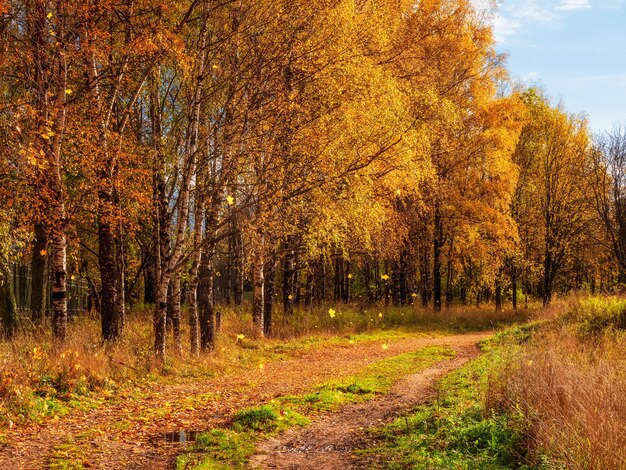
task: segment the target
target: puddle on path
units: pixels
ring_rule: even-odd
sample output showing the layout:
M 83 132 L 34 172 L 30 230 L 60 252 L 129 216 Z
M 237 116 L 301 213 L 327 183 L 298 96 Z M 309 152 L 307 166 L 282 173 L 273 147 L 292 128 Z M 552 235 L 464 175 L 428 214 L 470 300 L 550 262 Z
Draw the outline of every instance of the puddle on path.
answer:
M 197 437 L 202 431 L 196 431 L 182 430 L 180 431 L 176 431 L 165 433 L 164 437 L 167 443 L 182 443 L 191 442 L 195 441 Z

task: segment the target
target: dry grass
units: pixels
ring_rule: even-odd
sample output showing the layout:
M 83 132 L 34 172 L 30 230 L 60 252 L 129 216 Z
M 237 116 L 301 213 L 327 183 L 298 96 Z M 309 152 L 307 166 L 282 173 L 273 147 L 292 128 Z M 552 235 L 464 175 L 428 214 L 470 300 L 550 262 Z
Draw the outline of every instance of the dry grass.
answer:
M 595 330 L 596 336 L 580 338 L 581 321 L 598 315 L 598 300 L 591 299 L 577 302 L 562 319 L 544 327 L 518 355 L 507 363 L 491 381 L 487 398 L 489 407 L 523 414 L 526 419 L 529 455 L 537 464 L 544 455 L 550 460 L 549 468 L 592 469 L 626 469 L 626 334 L 609 326 L 602 331 Z M 621 301 L 604 299 L 607 315 L 615 316 L 615 303 Z

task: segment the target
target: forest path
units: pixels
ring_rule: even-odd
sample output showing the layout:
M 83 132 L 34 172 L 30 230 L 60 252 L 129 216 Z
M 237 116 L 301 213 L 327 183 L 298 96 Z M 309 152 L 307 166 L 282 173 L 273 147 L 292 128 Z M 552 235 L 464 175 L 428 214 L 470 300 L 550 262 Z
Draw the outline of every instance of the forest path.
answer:
M 156 385 L 141 398 L 106 404 L 90 412 L 80 412 L 37 426 L 12 430 L 7 435 L 7 444 L 0 446 L 0 467 L 11 469 L 34 469 L 49 468 L 58 459 L 75 464 L 71 468 L 134 469 L 159 469 L 172 468 L 175 457 L 184 449 L 184 444 L 169 444 L 163 435 L 167 432 L 182 430 L 206 430 L 225 424 L 237 409 L 264 403 L 278 396 L 303 393 L 320 383 L 333 379 L 354 375 L 372 362 L 431 346 L 448 346 L 460 351 L 471 350 L 477 342 L 490 336 L 492 332 L 475 333 L 443 336 L 427 336 L 421 334 L 411 338 L 385 342 L 388 347 L 382 349 L 383 340 L 351 344 L 330 343 L 321 348 L 300 352 L 287 359 L 269 362 L 262 368 L 257 367 L 242 372 L 173 385 Z M 445 368 L 427 380 L 428 385 L 448 367 L 441 365 Z M 453 365 L 455 360 L 443 363 Z
M 301 428 L 293 428 L 280 435 L 257 444 L 257 454 L 250 459 L 250 468 L 264 468 L 292 470 L 346 469 L 362 467 L 354 459 L 354 450 L 368 448 L 372 438 L 366 430 L 373 427 L 384 425 L 409 412 L 417 405 L 432 399 L 436 393 L 433 387 L 436 380 L 465 364 L 479 355 L 479 350 L 472 338 L 468 337 L 456 338 L 455 344 L 449 344 L 457 353 L 454 358 L 442 361 L 418 373 L 407 376 L 395 384 L 389 393 L 375 399 L 360 403 L 346 406 L 337 412 L 324 415 L 307 427 Z

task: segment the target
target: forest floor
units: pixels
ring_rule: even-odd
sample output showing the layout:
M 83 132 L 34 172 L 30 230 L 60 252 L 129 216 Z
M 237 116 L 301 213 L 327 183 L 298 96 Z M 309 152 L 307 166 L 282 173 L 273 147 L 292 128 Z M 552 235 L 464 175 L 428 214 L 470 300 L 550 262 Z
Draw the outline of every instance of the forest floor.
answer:
M 457 353 L 453 359 L 445 358 L 415 374 L 409 375 L 395 385 L 385 399 L 378 398 L 359 404 L 349 405 L 332 414 L 321 414 L 310 427 L 299 429 L 260 444 L 253 463 L 274 467 L 277 462 L 293 462 L 292 468 L 305 468 L 302 462 L 323 462 L 313 465 L 322 469 L 325 456 L 348 459 L 348 451 L 358 446 L 363 438 L 359 431 L 373 423 L 386 422 L 412 405 L 432 397 L 431 386 L 435 380 L 478 354 L 476 343 L 490 336 L 491 332 L 433 336 L 421 333 L 408 337 L 354 341 L 347 338 L 324 342 L 311 348 L 300 349 L 266 362 L 213 377 L 173 384 L 151 384 L 140 392 L 118 397 L 91 411 L 77 411 L 41 424 L 9 429 L 0 448 L 0 466 L 13 469 L 57 468 L 108 468 L 149 469 L 172 468 L 178 455 L 188 450 L 189 443 L 168 443 L 165 433 L 183 431 L 203 431 L 230 425 L 237 410 L 266 403 L 275 398 L 311 392 L 316 385 L 356 374 L 377 362 L 433 346 L 448 347 Z M 311 445 L 313 440 L 325 442 L 322 447 L 331 452 L 319 452 L 320 447 Z

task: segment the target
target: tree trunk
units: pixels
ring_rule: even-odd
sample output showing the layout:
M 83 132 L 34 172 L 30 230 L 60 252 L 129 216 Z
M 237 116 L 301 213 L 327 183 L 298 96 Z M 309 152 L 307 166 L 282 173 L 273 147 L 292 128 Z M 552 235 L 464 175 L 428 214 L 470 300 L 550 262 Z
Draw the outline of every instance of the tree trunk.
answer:
M 125 320 L 126 285 L 125 276 L 124 242 L 121 224 L 119 221 L 116 239 L 116 261 L 117 283 L 117 291 L 118 295 L 116 301 L 115 310 L 115 316 L 117 323 L 117 338 L 122 337 Z M 119 200 L 116 194 L 116 205 L 119 209 Z
M 283 264 L 283 310 L 286 315 L 290 315 L 293 313 L 294 303 L 294 279 L 295 275 L 294 266 L 294 259 L 295 255 L 294 251 L 290 245 L 289 239 L 285 244 L 285 254 Z M 266 282 L 267 284 L 267 277 Z
M 176 273 L 170 281 L 171 293 L 171 316 L 173 335 L 175 353 L 182 356 L 181 324 L 181 281 L 180 274 Z
M 517 272 L 516 267 L 513 263 L 511 273 L 512 302 L 512 307 L 514 311 L 515 309 L 516 311 L 518 302 L 517 291 L 518 286 L 517 285 Z
M 0 269 L 0 316 L 1 336 L 5 339 L 12 339 L 17 328 L 17 309 L 16 300 L 14 295 L 12 277 L 10 270 L 3 265 Z
M 495 286 L 495 304 L 496 312 L 501 312 L 502 310 L 503 303 L 502 298 L 502 281 L 501 276 L 496 277 Z
M 154 304 L 156 295 L 156 271 L 157 271 L 155 258 L 152 253 L 147 253 L 144 255 L 148 257 L 147 263 L 143 273 L 144 277 L 144 304 Z
M 264 275 L 264 263 L 261 257 L 257 254 L 253 267 L 253 276 L 254 288 L 252 308 L 253 331 L 256 337 L 260 338 L 264 338 L 264 282 L 265 284 Z
M 190 274 L 190 283 L 188 293 L 188 310 L 189 330 L 190 352 L 192 356 L 197 356 L 199 352 L 199 325 L 197 304 L 198 302 L 197 292 L 198 288 L 198 272 L 199 262 L 197 266 L 192 267 Z
M 438 203 L 435 208 L 434 228 L 433 245 L 433 299 L 435 311 L 441 311 L 442 305 L 441 301 L 442 299 L 442 286 L 441 273 L 442 269 L 441 254 L 441 249 L 443 245 L 443 224 Z
M 429 249 L 422 249 L 420 267 L 420 275 L 421 287 L 420 289 L 422 305 L 425 309 L 428 305 L 432 294 L 431 288 L 431 284 L 430 275 L 431 272 Z
M 448 256 L 446 274 L 446 306 L 451 308 L 453 301 L 453 287 L 454 275 L 452 255 L 453 253 L 453 237 L 451 237 L 450 240 L 449 252 Z
M 544 261 L 544 271 L 542 291 L 542 295 L 543 303 L 544 307 L 550 304 L 552 297 L 552 270 L 553 268 L 551 256 L 547 248 Z
M 198 310 L 200 330 L 200 345 L 201 351 L 205 352 L 214 349 L 216 337 L 215 318 L 213 302 L 213 252 L 212 247 L 208 247 L 202 252 L 199 270 L 198 299 Z
M 167 293 L 169 282 L 169 277 L 166 273 L 162 273 L 158 283 L 157 282 L 156 297 L 156 301 L 154 317 L 154 329 L 155 341 L 154 345 L 155 355 L 158 361 L 162 363 L 165 359 L 166 351 L 166 336 L 167 328 L 166 324 L 167 308 Z
M 33 249 L 31 265 L 31 297 L 30 301 L 31 313 L 31 321 L 36 325 L 41 325 L 45 317 L 46 303 L 46 298 L 47 262 L 48 258 L 47 253 L 47 235 L 43 224 L 36 223 L 34 229 Z
M 267 337 L 271 336 L 272 330 L 272 315 L 274 299 L 275 282 L 276 272 L 276 261 L 272 259 L 265 263 L 264 270 L 264 285 L 263 300 L 264 304 L 263 313 L 263 325 L 264 335 Z
M 350 300 L 350 261 L 344 261 L 343 272 L 343 302 L 347 304 Z
M 324 304 L 326 297 L 326 263 L 323 255 L 320 255 L 317 267 L 316 279 L 315 283 L 317 292 L 316 299 L 317 297 L 317 304 L 320 305 Z
M 112 205 L 108 191 L 101 190 L 100 193 L 98 236 L 99 240 L 99 263 L 101 279 L 101 292 L 100 296 L 101 302 L 101 321 L 102 337 L 104 341 L 114 341 L 118 338 L 119 334 L 118 328 L 119 324 L 117 317 L 118 309 L 118 281 L 117 266 L 115 248 L 116 243 L 113 228 L 111 224 L 113 216 L 111 209 Z M 166 296 L 167 284 L 165 287 L 164 299 Z M 159 295 L 157 292 L 157 303 L 159 300 Z M 157 290 L 162 287 L 160 285 Z
M 234 244 L 234 255 L 233 259 L 232 286 L 233 298 L 235 305 L 240 306 L 243 300 L 244 280 L 243 255 L 243 246 L 238 226 L 234 235 L 233 234 Z
M 189 276 L 188 302 L 188 316 L 190 333 L 190 351 L 192 356 L 197 356 L 199 352 L 199 329 L 198 304 L 199 266 L 200 268 L 202 250 L 199 249 L 197 254 L 194 256 Z M 196 240 L 199 240 L 201 236 L 201 223 L 198 214 L 202 214 L 202 208 L 200 211 L 196 210 L 196 227 L 194 231 L 196 235 Z

